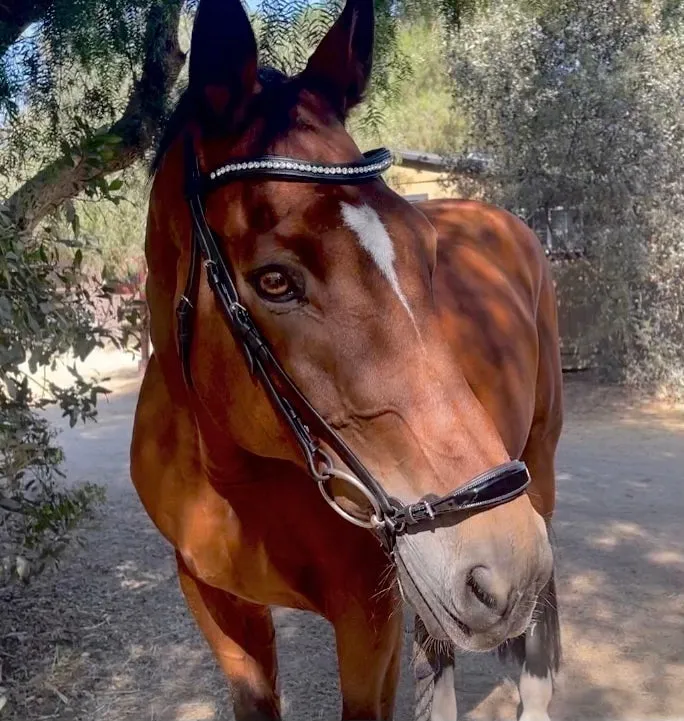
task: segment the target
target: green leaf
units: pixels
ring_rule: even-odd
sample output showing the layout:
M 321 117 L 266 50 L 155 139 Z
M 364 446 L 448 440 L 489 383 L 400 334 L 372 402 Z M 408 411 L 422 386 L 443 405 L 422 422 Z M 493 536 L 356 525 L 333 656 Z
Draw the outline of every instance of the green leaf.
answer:
M 123 187 L 124 183 L 123 179 L 118 178 L 113 181 L 109 184 L 109 191 L 112 192 L 119 190 Z

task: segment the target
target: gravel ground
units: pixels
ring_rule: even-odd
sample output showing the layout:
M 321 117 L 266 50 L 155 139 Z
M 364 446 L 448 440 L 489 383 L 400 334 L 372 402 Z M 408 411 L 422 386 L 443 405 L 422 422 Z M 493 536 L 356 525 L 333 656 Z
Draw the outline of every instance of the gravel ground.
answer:
M 1 721 L 221 721 L 232 719 L 226 685 L 183 603 L 175 576 L 172 554 L 143 511 L 128 478 L 128 446 L 139 379 L 130 360 L 116 371 L 115 392 L 102 406 L 99 423 L 64 431 L 62 441 L 67 452 L 69 481 L 94 480 L 107 486 L 107 502 L 83 533 L 84 545 L 70 548 L 59 568 L 36 579 L 30 587 L 5 590 L 0 597 L 0 682 L 8 701 L 0 716 Z M 610 390 L 573 378 L 567 382 L 568 416 L 558 458 L 558 510 L 555 523 L 565 662 L 552 708 L 553 721 L 601 719 L 684 719 L 684 410 L 632 402 Z M 282 694 L 286 721 L 309 721 L 338 718 L 339 702 L 332 632 L 324 621 L 303 613 L 281 610 L 277 614 Z M 457 676 L 460 718 L 515 720 L 517 697 L 512 670 L 501 666 L 492 655 L 460 655 Z M 406 657 L 396 715 L 399 721 L 411 719 L 411 689 Z

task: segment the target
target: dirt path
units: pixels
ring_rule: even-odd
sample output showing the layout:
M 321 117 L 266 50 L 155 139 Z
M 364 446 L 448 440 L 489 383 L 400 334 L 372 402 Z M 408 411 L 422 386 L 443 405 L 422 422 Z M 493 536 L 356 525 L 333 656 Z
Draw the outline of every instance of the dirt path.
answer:
M 0 720 L 17 721 L 215 721 L 232 719 L 225 685 L 179 594 L 170 551 L 146 517 L 128 480 L 128 445 L 137 388 L 132 365 L 119 381 L 119 391 L 102 407 L 99 423 L 63 433 L 71 480 L 96 480 L 107 485 L 108 500 L 99 517 L 84 534 L 85 546 L 71 549 L 58 570 L 37 580 L 31 589 L 17 589 L 0 599 L 0 661 L 9 703 L 0 714 Z M 553 706 L 553 721 L 600 719 L 684 719 L 684 411 L 638 408 L 580 382 L 570 382 L 567 394 L 569 411 L 559 455 L 557 534 L 560 597 L 565 645 L 565 665 Z M 325 622 L 302 613 L 280 611 L 277 615 L 284 712 L 287 721 L 312 721 L 338 718 L 339 705 L 332 634 Z M 514 719 L 517 700 L 514 682 L 491 655 L 465 655 L 460 658 L 457 680 L 461 719 Z M 411 719 L 411 692 L 406 661 L 396 715 L 399 721 Z

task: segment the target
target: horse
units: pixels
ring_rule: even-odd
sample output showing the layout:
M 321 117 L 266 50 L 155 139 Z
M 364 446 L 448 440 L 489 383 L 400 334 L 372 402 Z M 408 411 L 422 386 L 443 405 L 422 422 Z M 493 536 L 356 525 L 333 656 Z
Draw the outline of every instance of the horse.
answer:
M 288 76 L 259 64 L 255 36 L 240 0 L 200 0 L 192 31 L 188 85 L 168 121 L 153 162 L 146 235 L 147 297 L 153 350 L 140 389 L 131 444 L 131 478 L 146 512 L 175 553 L 180 586 L 189 608 L 227 678 L 237 721 L 281 719 L 272 607 L 303 609 L 326 618 L 335 631 L 343 719 L 392 719 L 400 666 L 404 607 L 415 613 L 417 718 L 455 720 L 454 650 L 495 651 L 519 666 L 523 721 L 546 720 L 561 651 L 550 530 L 555 500 L 554 456 L 562 427 L 561 369 L 554 288 L 547 260 L 534 233 L 514 214 L 480 201 L 446 200 L 412 204 L 391 190 L 381 177 L 393 160 L 385 148 L 362 153 L 345 128 L 345 119 L 363 98 L 372 68 L 374 21 L 372 0 L 349 0 L 299 74 Z

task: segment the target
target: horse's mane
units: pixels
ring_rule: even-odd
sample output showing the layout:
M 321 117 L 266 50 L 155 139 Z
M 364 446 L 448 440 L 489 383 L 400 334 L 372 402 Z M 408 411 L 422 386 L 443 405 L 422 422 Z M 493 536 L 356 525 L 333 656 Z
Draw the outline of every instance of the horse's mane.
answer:
M 254 107 L 250 115 L 255 118 L 260 110 L 269 110 L 264 115 L 268 120 L 259 144 L 265 146 L 292 127 L 293 121 L 291 112 L 297 101 L 299 87 L 296 80 L 271 67 L 259 68 L 258 75 L 262 90 L 254 99 Z M 157 173 L 167 152 L 177 137 L 189 123 L 201 119 L 203 103 L 189 86 L 184 90 L 165 123 L 151 163 L 149 172 L 151 178 Z M 217 134 L 226 134 L 225 124 L 224 128 L 214 126 L 213 131 Z

